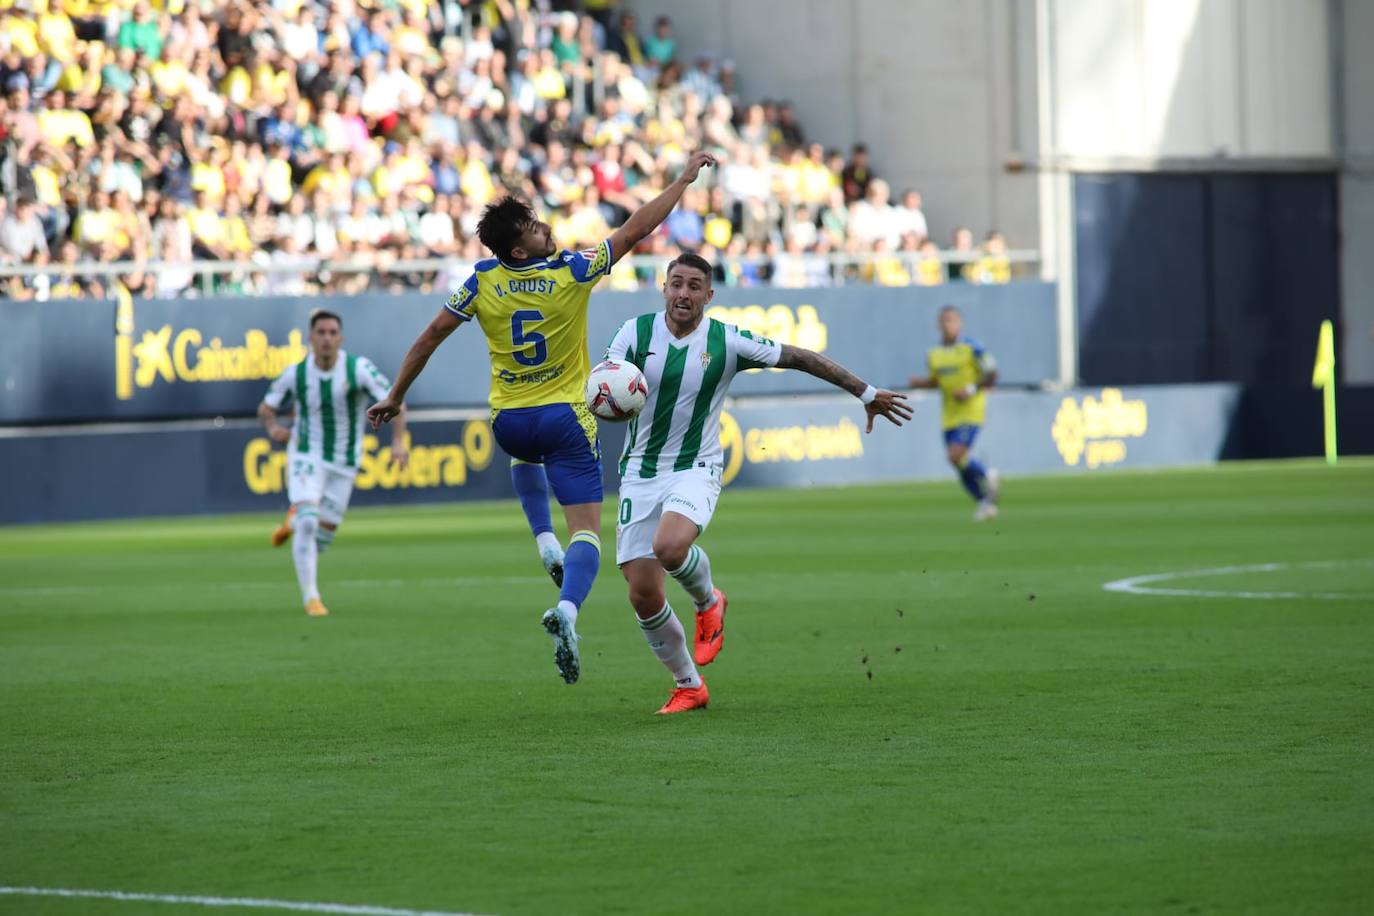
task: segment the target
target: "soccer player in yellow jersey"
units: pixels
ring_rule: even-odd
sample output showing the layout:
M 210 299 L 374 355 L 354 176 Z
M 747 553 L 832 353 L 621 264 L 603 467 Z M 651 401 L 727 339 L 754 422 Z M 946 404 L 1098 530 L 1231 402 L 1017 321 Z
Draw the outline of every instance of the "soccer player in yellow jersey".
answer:
M 986 390 L 994 386 L 997 376 L 995 360 L 977 341 L 962 335 L 962 315 L 955 306 L 946 306 L 939 312 L 938 323 L 942 338 L 940 345 L 929 349 L 927 356 L 928 371 L 925 377 L 913 376 L 908 382 L 914 388 L 938 388 L 942 395 L 942 423 L 949 461 L 957 472 L 964 487 L 977 502 L 975 521 L 982 521 L 996 517 L 999 486 L 997 471 L 984 467 L 970 452 L 985 418 Z
M 600 562 L 599 535 L 603 495 L 601 463 L 596 421 L 584 403 L 584 384 L 589 371 L 586 313 L 591 290 L 616 262 L 666 219 L 702 167 L 716 163 L 708 153 L 693 153 L 678 179 L 596 247 L 578 252 L 556 250 L 550 229 L 524 202 L 509 196 L 487 207 L 478 225 L 478 238 L 496 257 L 479 262 L 474 272 L 412 345 L 388 395 L 367 411 L 374 428 L 400 413 L 405 395 L 437 347 L 460 325 L 476 319 L 486 338 L 491 362 L 490 400 L 493 436 L 513 460 L 512 479 L 547 568 L 561 587 L 559 604 L 545 612 L 540 622 L 554 641 L 556 667 L 567 684 L 575 683 L 581 673 L 575 619 L 593 584 Z M 570 535 L 566 555 L 554 536 L 547 503 L 550 486 L 564 511 Z

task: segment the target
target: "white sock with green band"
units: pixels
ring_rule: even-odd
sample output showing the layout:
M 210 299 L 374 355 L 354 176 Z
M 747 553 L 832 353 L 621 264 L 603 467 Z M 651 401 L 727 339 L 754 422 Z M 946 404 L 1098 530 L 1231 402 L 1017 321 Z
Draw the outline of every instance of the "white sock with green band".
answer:
M 649 620 L 637 618 L 651 649 L 656 657 L 672 674 L 678 687 L 697 687 L 701 685 L 701 680 L 688 647 L 684 629 L 669 604 L 665 603 L 661 611 Z
M 711 570 L 709 558 L 704 550 L 697 545 L 693 545 L 681 567 L 674 570 L 667 570 L 669 576 L 679 582 L 693 600 L 695 607 L 699 611 L 709 606 L 713 599 L 714 586 L 711 577 Z
M 303 598 L 306 602 L 313 598 L 319 598 L 317 578 L 318 545 L 316 540 L 321 530 L 319 526 L 318 516 L 313 507 L 298 508 L 295 521 L 295 536 L 292 547 L 293 557 Z

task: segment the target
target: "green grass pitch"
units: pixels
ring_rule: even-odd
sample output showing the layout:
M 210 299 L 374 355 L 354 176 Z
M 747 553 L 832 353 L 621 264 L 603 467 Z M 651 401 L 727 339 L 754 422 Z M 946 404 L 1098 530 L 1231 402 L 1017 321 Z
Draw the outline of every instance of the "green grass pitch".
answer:
M 1374 898 L 1374 463 L 1314 464 L 1235 466 L 1185 472 L 1039 478 L 1008 482 L 1000 521 L 978 526 L 957 483 L 805 491 L 728 491 L 703 542 L 731 602 L 724 653 L 706 672 L 714 698 L 710 710 L 666 719 L 652 715 L 671 687 L 635 625 L 609 552 L 582 620 L 584 679 L 570 688 L 556 676 L 538 616 L 554 599 L 514 503 L 354 511 L 321 566 L 329 619 L 302 615 L 288 553 L 266 546 L 275 516 L 194 519 L 0 529 L 0 885 L 256 897 L 500 914 L 849 913 L 1370 913 Z M 1269 563 L 1280 567 L 1151 583 L 1156 588 L 1327 596 L 1279 598 L 1117 594 L 1102 586 L 1121 577 Z M 183 911 L 154 903 L 0 897 L 2 914 L 127 914 Z M 690 605 L 670 581 L 675 607 Z

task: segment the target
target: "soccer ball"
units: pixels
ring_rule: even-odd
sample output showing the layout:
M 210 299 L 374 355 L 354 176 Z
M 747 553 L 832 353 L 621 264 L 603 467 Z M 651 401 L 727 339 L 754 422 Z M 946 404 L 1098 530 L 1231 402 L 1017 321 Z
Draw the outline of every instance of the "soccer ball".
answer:
M 649 394 L 647 383 L 641 371 L 632 363 L 605 360 L 593 368 L 586 382 L 585 391 L 586 404 L 593 413 L 601 419 L 617 422 L 623 422 L 637 415 L 645 404 Z

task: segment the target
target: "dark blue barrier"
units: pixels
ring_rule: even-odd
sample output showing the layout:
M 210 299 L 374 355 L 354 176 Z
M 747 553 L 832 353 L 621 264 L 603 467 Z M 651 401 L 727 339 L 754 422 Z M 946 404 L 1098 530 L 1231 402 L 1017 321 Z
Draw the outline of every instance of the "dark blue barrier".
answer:
M 1322 393 L 1307 386 L 1293 387 L 1256 386 L 1244 388 L 1222 457 L 1226 459 L 1271 459 L 1314 456 L 1321 453 L 1324 440 Z M 1374 449 L 1374 386 L 1340 387 L 1336 396 L 1338 439 L 1338 453 L 1344 455 L 1372 455 Z
M 300 299 L 283 298 L 147 301 L 119 308 L 112 302 L 0 302 L 0 425 L 84 421 L 249 416 L 271 379 L 306 354 L 306 315 L 314 307 L 329 307 L 344 318 L 345 346 L 374 360 L 386 375 L 393 376 L 406 349 L 440 307 L 441 297 L 409 295 Z M 955 303 L 966 310 L 968 331 L 997 355 L 1005 384 L 1035 384 L 1057 375 L 1057 341 L 1053 285 L 1027 282 L 1007 285 L 893 289 L 862 286 L 819 290 L 720 289 L 710 313 L 784 342 L 821 350 L 880 385 L 901 384 L 923 365 L 925 349 L 935 341 L 935 314 L 942 304 Z M 475 407 L 486 402 L 489 372 L 485 343 L 478 329 L 465 326 L 445 343 L 410 394 L 410 407 Z M 590 351 L 597 358 L 623 320 L 663 307 L 659 293 L 606 293 L 594 295 L 589 316 Z M 736 393 L 801 393 L 825 389 L 825 384 L 797 372 L 755 371 L 737 382 Z
M 278 509 L 287 505 L 283 483 L 285 457 L 248 421 L 231 421 L 220 428 L 207 421 L 169 430 L 163 423 L 129 427 L 125 432 L 25 431 L 0 437 L 0 479 L 10 483 L 0 505 L 0 523 Z M 1007 474 L 1206 464 L 1218 460 L 1235 422 L 1241 391 L 1234 384 L 1123 389 L 1085 389 L 1062 393 L 1002 391 L 990 396 L 988 421 L 976 451 Z M 916 420 L 899 430 L 881 420 L 871 436 L 863 433 L 864 414 L 856 399 L 840 395 L 739 399 L 732 403 L 722 421 L 726 485 L 799 487 L 948 477 L 940 431 L 938 399 L 932 393 L 915 394 Z M 507 457 L 493 444 L 484 414 L 475 411 L 455 420 L 413 420 L 412 468 L 398 473 L 388 462 L 389 433 L 367 437 L 354 500 L 359 505 L 502 498 L 511 496 Z M 615 488 L 614 470 L 625 427 L 608 424 L 601 427 L 609 493 Z
M 0 480 L 24 483 L 9 486 L 0 502 L 0 523 L 194 514 L 283 509 L 288 505 L 284 483 L 286 452 L 272 445 L 259 428 L 245 421 L 219 428 L 207 423 L 187 430 L 132 426 L 125 432 L 45 434 L 0 438 Z M 503 498 L 512 495 L 507 459 L 492 442 L 489 424 L 483 419 L 411 423 L 411 466 L 399 472 L 389 460 L 390 432 L 367 436 L 353 497 L 354 506 Z
M 1086 384 L 1147 384 L 1228 381 L 1260 386 L 1300 386 L 1310 377 L 1320 321 L 1334 319 L 1340 336 L 1339 235 L 1336 174 L 1093 174 L 1075 175 L 1076 285 L 1080 379 Z

